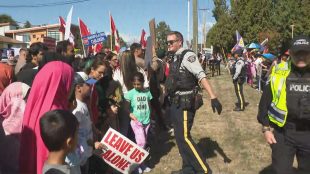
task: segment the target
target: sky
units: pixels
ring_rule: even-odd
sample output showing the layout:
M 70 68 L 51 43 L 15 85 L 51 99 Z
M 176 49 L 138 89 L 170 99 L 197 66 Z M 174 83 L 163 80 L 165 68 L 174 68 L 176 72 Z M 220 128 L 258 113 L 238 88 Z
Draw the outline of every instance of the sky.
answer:
M 170 26 L 171 30 L 179 31 L 183 34 L 184 38 L 187 38 L 187 13 L 188 5 L 187 0 L 87 0 L 89 1 L 73 4 L 73 12 L 72 23 L 78 24 L 78 18 L 79 16 L 93 33 L 100 32 L 110 33 L 109 14 L 110 11 L 120 35 L 125 41 L 130 43 L 139 41 L 142 29 L 146 30 L 147 36 L 149 33 L 149 21 L 154 17 L 156 22 L 165 21 Z M 32 5 L 73 1 L 83 1 L 81 0 L 16 0 L 12 1 L 6 0 L 2 0 L 0 3 L 0 14 L 7 14 L 11 16 L 18 22 L 24 23 L 28 20 L 32 25 L 51 24 L 58 23 L 58 16 L 62 16 L 66 21 L 66 17 L 72 5 L 49 6 L 45 7 L 23 8 L 9 8 L 4 6 L 16 5 L 20 6 L 27 5 Z M 214 6 L 213 0 L 198 0 L 198 9 L 208 9 L 210 10 L 205 11 L 206 17 L 207 31 L 215 22 L 215 20 L 212 16 L 212 10 Z M 199 44 L 201 41 L 201 35 L 203 20 L 203 11 L 199 10 L 198 13 L 199 35 Z M 190 36 L 192 39 L 192 17 L 190 19 Z M 192 1 L 190 3 L 190 16 L 192 16 Z

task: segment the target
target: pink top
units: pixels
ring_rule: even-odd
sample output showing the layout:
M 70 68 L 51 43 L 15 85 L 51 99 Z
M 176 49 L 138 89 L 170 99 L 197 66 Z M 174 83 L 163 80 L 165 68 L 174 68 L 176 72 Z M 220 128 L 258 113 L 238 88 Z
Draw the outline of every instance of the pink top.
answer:
M 26 103 L 25 104 L 24 98 L 26 95 L 30 87 L 26 84 L 19 82 L 15 82 L 6 87 L 5 89 L 0 97 L 0 117 L 2 121 L 2 125 L 5 133 L 6 135 L 15 134 L 19 134 L 21 131 L 24 112 Z
M 68 109 L 68 102 L 67 97 L 69 93 L 72 82 L 74 72 L 72 68 L 67 64 L 63 62 L 59 61 L 54 61 L 47 64 L 39 71 L 34 80 L 27 102 L 23 121 L 23 125 L 21 137 L 20 160 L 20 173 L 35 174 L 41 174 L 43 165 L 48 155 L 48 151 L 43 142 L 41 138 L 40 132 L 39 121 L 41 116 L 48 111 L 56 109 Z

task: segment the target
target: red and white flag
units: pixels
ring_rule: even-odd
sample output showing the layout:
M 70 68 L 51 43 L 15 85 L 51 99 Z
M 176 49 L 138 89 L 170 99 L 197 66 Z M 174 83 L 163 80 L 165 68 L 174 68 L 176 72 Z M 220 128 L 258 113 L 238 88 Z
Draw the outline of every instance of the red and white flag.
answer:
M 66 23 L 64 19 L 60 16 L 59 17 L 59 22 L 60 26 L 59 31 L 64 35 L 65 35 Z M 71 42 L 74 46 L 74 37 L 72 33 L 73 32 L 70 32 L 69 38 L 70 44 Z
M 145 49 L 147 44 L 145 37 L 146 33 L 144 29 L 143 28 L 140 39 L 140 43 L 142 47 L 142 49 Z
M 78 18 L 80 29 L 81 37 L 83 41 L 84 44 L 84 42 L 88 43 L 88 39 L 83 39 L 83 37 L 91 35 L 91 31 L 90 30 L 84 22 L 79 18 Z M 95 54 L 101 51 L 102 47 L 103 47 L 102 44 L 103 43 L 99 43 L 92 46 L 89 46 L 88 48 L 88 52 L 91 53 Z
M 84 22 L 79 18 L 78 19 L 80 28 L 81 36 L 82 37 L 90 35 L 92 33 L 90 31 Z
M 118 53 L 120 49 L 120 46 L 118 34 L 114 21 L 111 15 L 110 14 L 110 19 L 111 33 L 111 38 L 114 34 L 115 40 L 115 51 Z

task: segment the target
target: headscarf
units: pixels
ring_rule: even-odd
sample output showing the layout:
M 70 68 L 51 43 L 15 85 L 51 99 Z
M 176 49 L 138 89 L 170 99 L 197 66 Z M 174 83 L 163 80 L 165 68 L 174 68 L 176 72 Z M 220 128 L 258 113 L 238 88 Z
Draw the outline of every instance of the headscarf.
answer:
M 20 133 L 21 131 L 23 119 L 24 112 L 26 104 L 24 100 L 25 97 L 30 87 L 27 84 L 19 82 L 15 82 L 11 84 L 6 88 L 5 89 L 0 97 L 0 117 L 2 121 L 2 125 L 5 133 L 5 135 L 16 134 Z
M 67 64 L 63 62 L 59 61 L 54 61 L 48 63 L 39 71 L 34 80 L 27 102 L 23 121 L 23 125 L 21 137 L 20 160 L 20 173 L 25 173 L 29 174 L 42 173 L 42 170 L 44 162 L 47 158 L 48 154 L 48 151 L 42 140 L 41 136 L 40 131 L 39 121 L 42 115 L 48 111 L 56 109 L 67 109 L 68 105 L 67 97 L 69 93 L 74 73 L 71 67 Z

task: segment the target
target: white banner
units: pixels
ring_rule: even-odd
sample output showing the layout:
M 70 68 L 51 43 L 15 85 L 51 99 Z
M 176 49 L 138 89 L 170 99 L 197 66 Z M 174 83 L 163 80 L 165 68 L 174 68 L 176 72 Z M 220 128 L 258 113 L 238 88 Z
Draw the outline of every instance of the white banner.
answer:
M 101 142 L 101 143 L 107 146 L 108 150 L 104 152 L 101 156 L 107 164 L 108 164 L 120 172 L 124 174 L 129 174 L 145 160 L 149 153 L 127 138 L 115 130 L 111 128 L 110 127 Z

